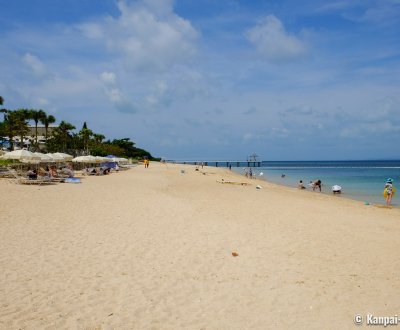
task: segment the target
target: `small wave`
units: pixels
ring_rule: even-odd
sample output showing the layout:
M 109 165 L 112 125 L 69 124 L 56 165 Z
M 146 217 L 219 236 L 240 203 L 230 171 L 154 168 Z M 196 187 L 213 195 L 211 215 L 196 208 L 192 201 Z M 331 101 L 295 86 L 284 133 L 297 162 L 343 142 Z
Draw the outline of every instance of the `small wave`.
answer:
M 400 169 L 400 167 L 398 166 L 275 166 L 271 167 L 267 166 L 263 166 L 256 169 L 271 169 L 275 170 L 288 169 L 325 169 L 323 168 L 330 169 L 336 169 L 340 168 L 347 169 L 351 168 L 352 169 L 357 169 L 361 168 L 370 169 Z

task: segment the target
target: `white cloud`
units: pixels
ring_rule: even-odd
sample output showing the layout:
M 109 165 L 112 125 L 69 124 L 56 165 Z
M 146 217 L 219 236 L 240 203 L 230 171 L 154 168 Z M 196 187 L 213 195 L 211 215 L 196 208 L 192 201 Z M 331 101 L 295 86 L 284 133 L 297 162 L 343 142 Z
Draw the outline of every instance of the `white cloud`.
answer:
M 136 113 L 137 109 L 136 105 L 130 101 L 123 91 L 118 87 L 117 79 L 117 75 L 112 72 L 102 72 L 100 75 L 100 79 L 104 86 L 105 93 L 109 100 L 118 111 L 126 113 Z
M 85 36 L 91 39 L 100 39 L 104 37 L 103 30 L 101 26 L 95 23 L 88 22 L 90 23 L 84 23 L 79 26 L 79 28 L 83 34 Z
M 48 73 L 45 66 L 39 58 L 29 53 L 26 53 L 23 57 L 23 61 L 32 71 L 35 75 L 36 76 L 40 78 L 45 77 Z
M 116 77 L 115 73 L 111 72 L 105 72 L 101 73 L 100 77 L 103 82 L 108 85 L 115 85 L 116 83 Z
M 286 32 L 284 27 L 281 21 L 273 15 L 268 15 L 262 22 L 251 29 L 247 31 L 246 35 L 249 41 L 255 45 L 260 54 L 262 54 L 267 59 L 273 62 L 282 62 L 294 60 L 304 55 L 307 50 L 305 44 L 298 38 Z
M 136 69 L 142 69 L 165 70 L 176 64 L 189 60 L 195 53 L 195 47 L 194 43 L 198 35 L 197 31 L 191 26 L 190 22 L 180 17 L 173 12 L 172 1 L 158 0 L 144 0 L 128 5 L 125 1 L 121 1 L 117 4 L 120 11 L 120 16 L 116 18 L 111 17 L 95 22 L 83 24 L 78 27 L 85 36 L 103 42 L 110 52 L 116 53 L 122 57 L 129 68 Z
M 158 106 L 169 106 L 172 102 L 171 96 L 171 92 L 169 90 L 167 83 L 164 81 L 157 81 L 153 89 L 153 92 L 146 97 L 146 102 L 149 106 L 153 107 Z

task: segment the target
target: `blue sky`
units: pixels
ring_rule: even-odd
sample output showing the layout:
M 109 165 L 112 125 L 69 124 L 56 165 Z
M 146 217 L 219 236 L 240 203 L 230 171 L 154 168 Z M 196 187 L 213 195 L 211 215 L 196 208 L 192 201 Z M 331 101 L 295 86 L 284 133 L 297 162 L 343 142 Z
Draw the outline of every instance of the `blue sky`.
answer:
M 265 160 L 303 160 L 400 158 L 400 0 L 305 1 L 287 0 L 272 1 L 220 0 L 145 0 L 137 1 L 97 0 L 0 0 L 0 93 L 9 109 L 40 108 L 62 120 L 68 121 L 80 128 L 85 120 L 91 129 L 112 138 L 130 137 L 137 145 L 150 151 L 153 155 L 176 159 L 243 159 L 255 152 Z

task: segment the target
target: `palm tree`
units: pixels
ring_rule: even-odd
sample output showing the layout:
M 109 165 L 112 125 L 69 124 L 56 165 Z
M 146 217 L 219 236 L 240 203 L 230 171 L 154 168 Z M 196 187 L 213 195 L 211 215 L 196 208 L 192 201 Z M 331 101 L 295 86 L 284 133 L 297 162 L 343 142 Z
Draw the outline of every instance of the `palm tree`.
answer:
M 71 138 L 70 131 L 76 128 L 75 127 L 75 126 L 67 122 L 61 121 L 60 125 L 56 128 L 57 135 L 59 135 L 62 143 L 63 152 L 66 152 L 68 139 L 70 139 Z
M 82 128 L 80 132 L 79 131 L 79 136 L 81 137 L 83 144 L 83 149 L 85 150 L 86 154 L 89 154 L 89 140 L 92 135 L 93 137 L 93 131 L 87 128 Z
M 29 131 L 28 125 L 28 121 L 30 118 L 30 111 L 26 109 L 18 109 L 17 111 L 13 111 L 16 117 L 16 130 L 18 134 L 19 134 L 21 139 L 20 142 L 20 148 L 23 149 L 24 143 L 24 138 L 25 134 Z
M 46 117 L 46 113 L 42 110 L 35 110 L 33 109 L 29 111 L 30 117 L 35 123 L 35 142 L 36 148 L 38 145 L 38 122 L 45 118 Z
M 6 109 L 0 109 L 0 112 L 3 113 L 4 113 L 3 121 L 5 121 L 6 114 L 8 110 Z M 4 101 L 4 99 L 1 95 L 0 97 L 0 105 L 3 105 Z
M 95 143 L 97 144 L 101 144 L 102 142 L 105 138 L 105 136 L 101 134 L 95 134 L 97 133 L 93 134 L 93 138 Z
M 4 113 L 4 123 L 3 127 L 4 135 L 6 135 L 10 144 L 10 149 L 13 150 L 14 148 L 14 143 L 13 139 L 15 135 L 16 123 L 16 117 L 13 113 L 12 111 L 7 111 L 8 114 Z
M 6 113 L 9 111 L 6 109 L 0 109 L 0 113 L 4 113 L 3 121 L 7 120 L 6 119 Z
M 21 150 L 23 147 L 23 143 L 25 134 L 28 130 L 27 119 L 28 121 L 28 113 L 26 109 L 21 109 L 14 111 L 9 111 L 5 119 L 5 131 L 9 139 L 10 147 L 12 151 L 14 144 L 13 139 L 16 135 L 20 135 L 21 140 L 20 144 Z
M 45 138 L 47 143 L 48 135 L 48 131 L 49 125 L 55 123 L 56 121 L 55 117 L 51 115 L 47 116 L 46 114 L 41 118 L 39 118 L 39 120 L 45 127 Z

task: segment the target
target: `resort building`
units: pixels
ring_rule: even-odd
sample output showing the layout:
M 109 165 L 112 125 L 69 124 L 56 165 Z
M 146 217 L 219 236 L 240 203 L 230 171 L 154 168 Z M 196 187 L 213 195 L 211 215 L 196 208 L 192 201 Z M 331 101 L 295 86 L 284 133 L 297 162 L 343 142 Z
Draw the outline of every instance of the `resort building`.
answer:
M 23 148 L 29 149 L 30 144 L 35 142 L 36 136 L 36 126 L 28 126 L 28 131 L 24 137 L 23 144 Z M 38 126 L 37 129 L 38 137 L 37 137 L 40 150 L 44 149 L 45 144 L 46 140 L 46 130 L 45 126 Z M 14 149 L 20 149 L 21 136 L 14 136 L 13 139 L 14 145 Z M 58 126 L 54 125 L 48 127 L 47 132 L 47 138 L 51 138 L 53 132 Z M 10 146 L 8 141 L 8 137 L 2 137 L 3 142 L 1 146 L 3 149 L 11 147 Z

